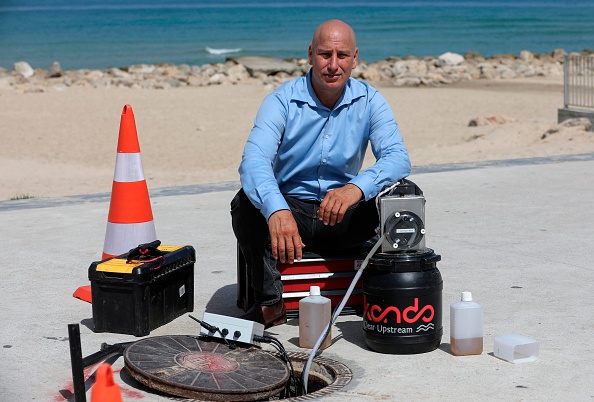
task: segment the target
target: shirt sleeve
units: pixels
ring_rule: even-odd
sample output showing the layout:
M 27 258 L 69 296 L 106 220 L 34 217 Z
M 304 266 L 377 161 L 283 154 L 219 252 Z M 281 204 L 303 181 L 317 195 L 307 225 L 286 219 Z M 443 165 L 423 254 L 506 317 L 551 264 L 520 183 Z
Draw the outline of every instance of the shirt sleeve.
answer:
M 365 200 L 373 199 L 385 186 L 391 185 L 403 178 L 409 176 L 411 168 L 410 159 L 392 112 L 385 98 L 377 90 L 370 94 L 369 106 L 370 110 L 370 130 L 369 137 L 372 151 L 376 159 L 376 163 L 360 173 L 350 181 L 362 190 Z
M 256 116 L 254 123 L 243 152 L 242 159 L 239 169 L 240 179 L 242 187 L 247 196 L 257 209 L 259 209 L 267 221 L 274 212 L 283 209 L 290 209 L 280 190 L 273 171 L 273 166 L 284 131 L 286 122 L 287 106 L 281 93 L 277 91 L 267 96 L 264 100 Z

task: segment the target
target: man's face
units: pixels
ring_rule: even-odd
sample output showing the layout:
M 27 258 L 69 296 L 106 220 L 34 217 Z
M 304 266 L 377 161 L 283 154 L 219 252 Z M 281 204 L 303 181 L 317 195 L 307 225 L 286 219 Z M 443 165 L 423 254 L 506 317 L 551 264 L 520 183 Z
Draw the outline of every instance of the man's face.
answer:
M 308 51 L 308 61 L 312 68 L 312 83 L 319 96 L 332 92 L 341 91 L 349 78 L 352 70 L 356 67 L 358 51 L 354 43 L 354 39 L 348 30 L 329 27 L 330 28 L 321 31 L 316 40 L 312 41 Z

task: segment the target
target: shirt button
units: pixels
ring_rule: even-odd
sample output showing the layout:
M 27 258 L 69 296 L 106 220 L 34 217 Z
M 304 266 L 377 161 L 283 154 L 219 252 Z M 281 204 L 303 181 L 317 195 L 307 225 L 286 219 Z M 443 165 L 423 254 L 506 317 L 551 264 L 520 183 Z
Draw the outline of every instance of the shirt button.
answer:
M 323 176 L 321 175 L 318 177 L 321 179 L 323 179 Z
M 328 161 L 325 159 L 323 159 L 322 162 L 325 163 Z
M 329 138 L 329 135 L 325 135 L 324 138 L 327 139 Z

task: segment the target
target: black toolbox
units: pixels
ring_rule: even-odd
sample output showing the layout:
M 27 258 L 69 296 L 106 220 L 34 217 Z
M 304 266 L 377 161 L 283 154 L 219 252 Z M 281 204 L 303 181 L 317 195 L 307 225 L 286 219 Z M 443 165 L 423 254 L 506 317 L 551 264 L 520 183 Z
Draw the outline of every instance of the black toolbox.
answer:
M 128 258 L 134 250 L 120 256 L 93 263 L 89 266 L 88 276 L 91 284 L 94 332 L 108 332 L 134 335 L 138 337 L 148 335 L 152 330 L 169 322 L 187 312 L 192 312 L 194 307 L 194 275 L 195 251 L 192 246 L 173 246 L 159 245 L 156 249 L 157 257 L 151 258 L 147 255 L 142 256 L 145 260 Z

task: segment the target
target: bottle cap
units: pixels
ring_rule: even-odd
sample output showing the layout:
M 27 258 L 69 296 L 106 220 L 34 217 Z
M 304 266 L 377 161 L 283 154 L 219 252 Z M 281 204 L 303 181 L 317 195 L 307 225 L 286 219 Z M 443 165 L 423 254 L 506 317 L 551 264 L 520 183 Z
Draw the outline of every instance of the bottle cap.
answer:
M 461 295 L 461 300 L 464 301 L 471 301 L 473 300 L 472 295 L 473 294 L 469 291 L 463 291 Z
M 311 286 L 310 289 L 310 296 L 317 296 L 321 295 L 320 288 L 319 286 Z

